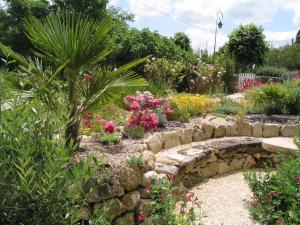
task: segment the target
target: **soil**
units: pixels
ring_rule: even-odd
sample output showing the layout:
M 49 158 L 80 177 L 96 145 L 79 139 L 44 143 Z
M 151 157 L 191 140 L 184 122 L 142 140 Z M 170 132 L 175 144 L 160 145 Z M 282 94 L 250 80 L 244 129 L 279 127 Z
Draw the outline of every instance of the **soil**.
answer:
M 251 115 L 247 115 L 245 119 L 251 123 L 258 122 L 268 123 L 272 123 L 288 125 L 294 125 L 298 123 L 298 121 L 299 115 L 272 115 L 268 116 L 259 114 L 253 114 Z

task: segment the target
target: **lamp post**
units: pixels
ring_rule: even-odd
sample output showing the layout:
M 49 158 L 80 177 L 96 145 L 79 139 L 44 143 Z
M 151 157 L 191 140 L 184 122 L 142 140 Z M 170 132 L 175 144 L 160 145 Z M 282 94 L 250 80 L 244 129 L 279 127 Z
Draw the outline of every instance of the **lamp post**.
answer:
M 223 26 L 222 19 L 223 21 L 223 13 L 220 11 L 218 11 L 217 14 L 216 22 L 215 35 L 214 46 L 214 50 L 213 55 L 215 55 L 216 49 L 216 45 L 217 35 L 218 27 L 220 30 Z

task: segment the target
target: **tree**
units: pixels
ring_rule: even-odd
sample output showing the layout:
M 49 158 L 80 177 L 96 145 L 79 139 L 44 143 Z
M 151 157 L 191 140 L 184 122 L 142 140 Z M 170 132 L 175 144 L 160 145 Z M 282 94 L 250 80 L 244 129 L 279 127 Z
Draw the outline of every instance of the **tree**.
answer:
M 300 44 L 300 29 L 297 34 L 295 43 Z
M 187 35 L 186 34 L 182 32 L 179 32 L 175 34 L 174 39 L 175 44 L 180 47 L 184 50 L 188 51 L 192 50 L 191 46 L 191 42 Z
M 30 72 L 29 76 L 35 77 L 28 80 L 38 83 L 33 86 L 38 88 L 49 83 L 49 89 L 51 89 L 51 81 L 60 73 L 66 78 L 67 86 L 67 92 L 65 98 L 67 105 L 68 118 L 65 133 L 66 143 L 69 147 L 73 142 L 76 146 L 81 114 L 102 103 L 109 100 L 120 93 L 118 88 L 132 86 L 137 86 L 146 85 L 145 81 L 129 70 L 133 67 L 145 61 L 146 59 L 140 59 L 123 66 L 114 71 L 109 68 L 103 68 L 97 65 L 107 56 L 111 53 L 110 48 L 103 41 L 107 36 L 111 29 L 112 22 L 110 18 L 106 18 L 101 23 L 94 19 L 69 12 L 56 15 L 51 15 L 42 20 L 32 17 L 25 20 L 25 29 L 28 37 L 36 48 L 38 57 L 46 60 L 57 68 L 56 72 L 47 77 L 37 69 Z M 24 72 L 28 72 L 29 68 L 34 68 L 32 61 L 12 51 L 7 46 L 0 46 L 3 52 L 12 57 L 20 63 Z M 58 98 L 56 102 L 61 102 Z M 35 66 L 38 68 L 42 66 Z
M 233 31 L 229 36 L 229 40 L 228 47 L 229 52 L 235 59 L 239 68 L 243 70 L 250 68 L 253 64 L 262 65 L 264 61 L 264 56 L 267 50 L 267 46 L 263 32 L 263 28 L 257 26 L 253 24 L 246 25 L 242 25 L 238 28 Z

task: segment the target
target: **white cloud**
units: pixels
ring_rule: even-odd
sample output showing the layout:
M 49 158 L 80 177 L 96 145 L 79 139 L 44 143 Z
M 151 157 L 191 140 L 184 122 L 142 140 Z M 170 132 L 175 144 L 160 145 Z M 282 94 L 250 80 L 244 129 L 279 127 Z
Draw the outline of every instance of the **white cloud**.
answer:
M 162 14 L 159 11 L 167 13 L 169 13 L 171 9 L 171 0 L 129 0 L 129 6 L 131 11 L 135 16 L 136 19 L 138 19 L 146 17 L 152 17 L 157 16 Z
M 300 1 L 298 0 L 288 0 L 284 1 L 282 6 L 284 6 L 282 7 L 288 10 L 290 10 L 294 12 L 294 16 L 293 21 L 294 25 L 300 25 Z
M 291 43 L 291 40 L 296 38 L 297 30 L 293 30 L 291 31 L 285 31 L 281 32 L 271 31 L 265 31 L 266 38 L 270 43 L 276 47 L 287 43 Z
M 108 5 L 111 6 L 116 6 L 117 4 L 117 0 L 109 0 L 109 1 Z

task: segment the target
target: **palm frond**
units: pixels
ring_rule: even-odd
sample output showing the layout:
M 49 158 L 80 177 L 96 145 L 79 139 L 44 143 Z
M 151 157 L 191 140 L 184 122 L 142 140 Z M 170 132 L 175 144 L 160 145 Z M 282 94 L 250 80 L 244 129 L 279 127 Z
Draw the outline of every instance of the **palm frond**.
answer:
M 67 67 L 71 69 L 77 69 L 84 65 L 94 65 L 103 59 L 111 52 L 104 41 L 112 26 L 112 21 L 110 17 L 108 17 L 101 23 L 93 19 L 80 15 L 76 15 L 71 12 L 66 12 L 61 14 L 51 15 L 42 20 L 32 17 L 27 18 L 24 22 L 25 31 L 27 36 L 38 49 L 36 53 L 39 57 L 45 58 L 57 66 L 64 64 L 69 62 Z

